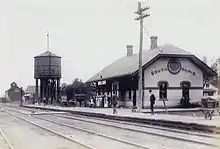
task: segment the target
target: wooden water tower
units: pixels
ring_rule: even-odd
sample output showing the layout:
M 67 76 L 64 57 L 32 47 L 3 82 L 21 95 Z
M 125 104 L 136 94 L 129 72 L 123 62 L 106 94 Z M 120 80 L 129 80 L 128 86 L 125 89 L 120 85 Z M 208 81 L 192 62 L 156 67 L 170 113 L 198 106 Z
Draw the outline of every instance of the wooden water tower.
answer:
M 34 57 L 34 77 L 36 81 L 35 96 L 37 97 L 35 98 L 39 103 L 43 103 L 42 102 L 45 97 L 47 104 L 50 100 L 51 105 L 53 103 L 56 98 L 57 102 L 60 96 L 60 80 L 62 76 L 61 73 L 61 57 L 56 55 L 49 51 L 49 34 L 47 34 L 47 51 L 39 55 Z M 38 92 L 39 84 L 40 86 L 40 97 L 38 97 Z

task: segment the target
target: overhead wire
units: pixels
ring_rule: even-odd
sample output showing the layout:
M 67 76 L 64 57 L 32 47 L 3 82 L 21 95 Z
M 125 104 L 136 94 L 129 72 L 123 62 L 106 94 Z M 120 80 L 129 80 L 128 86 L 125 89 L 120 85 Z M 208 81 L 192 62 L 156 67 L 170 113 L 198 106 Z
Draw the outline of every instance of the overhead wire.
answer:
M 151 38 L 150 34 L 149 34 L 144 26 L 143 27 L 143 28 L 148 37 L 151 39 Z M 156 47 L 158 51 L 162 53 L 162 49 L 161 51 L 158 46 Z

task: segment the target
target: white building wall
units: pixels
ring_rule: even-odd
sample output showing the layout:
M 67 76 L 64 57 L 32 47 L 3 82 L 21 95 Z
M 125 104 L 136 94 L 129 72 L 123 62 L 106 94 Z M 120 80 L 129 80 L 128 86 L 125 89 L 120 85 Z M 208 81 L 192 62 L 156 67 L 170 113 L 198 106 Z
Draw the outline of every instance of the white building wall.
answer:
M 191 102 L 196 103 L 201 102 L 201 98 L 203 97 L 203 89 L 198 90 L 197 88 L 197 90 L 193 89 L 195 90 L 190 90 L 190 94 Z
M 157 87 L 157 82 L 160 80 L 165 80 L 165 81 L 169 79 L 169 83 L 171 87 L 171 85 L 174 87 L 179 87 L 180 85 L 180 80 L 190 81 L 192 86 L 194 86 L 198 87 L 198 86 L 202 87 L 203 85 L 203 74 L 201 70 L 194 64 L 189 60 L 185 58 L 180 58 L 179 61 L 180 61 L 183 68 L 189 69 L 195 72 L 197 74 L 194 76 L 190 73 L 185 72 L 181 71 L 176 75 L 169 73 L 169 71 L 162 72 L 153 76 L 151 75 L 151 71 L 156 70 L 162 68 L 167 68 L 167 64 L 169 60 L 169 58 L 161 58 L 159 59 L 151 65 L 147 67 L 144 71 L 145 81 L 145 87 Z
M 168 107 L 172 107 L 178 105 L 182 96 L 182 91 L 180 88 L 180 83 L 183 81 L 188 81 L 191 83 L 191 87 L 202 88 L 203 86 L 203 74 L 201 70 L 193 63 L 188 59 L 186 58 L 179 58 L 182 68 L 188 69 L 196 73 L 195 74 L 194 76 L 192 73 L 186 72 L 181 70 L 178 74 L 175 75 L 170 73 L 169 71 L 165 71 L 152 75 L 151 72 L 162 68 L 167 68 L 168 61 L 171 60 L 168 58 L 161 58 L 149 66 L 144 70 L 144 84 L 146 89 L 144 91 L 144 105 L 145 107 L 149 107 L 149 89 L 152 88 L 157 88 L 158 86 L 158 82 L 161 81 L 167 81 L 169 85 L 167 86 L 172 87 L 176 88 L 174 89 L 168 89 L 167 91 L 167 95 L 168 101 L 166 101 L 167 108 Z M 203 95 L 203 89 L 191 89 L 190 91 L 190 95 L 191 103 L 195 103 L 201 101 L 201 99 Z M 155 107 L 163 107 L 163 102 L 159 100 L 159 89 L 152 89 L 152 90 L 156 97 Z

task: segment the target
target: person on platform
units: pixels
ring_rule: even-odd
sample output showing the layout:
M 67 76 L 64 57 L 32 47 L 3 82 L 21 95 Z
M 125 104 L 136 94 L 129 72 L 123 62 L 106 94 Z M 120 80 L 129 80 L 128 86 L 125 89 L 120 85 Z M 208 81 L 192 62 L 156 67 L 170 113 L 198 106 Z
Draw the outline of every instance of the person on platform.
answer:
M 151 114 L 154 115 L 154 110 L 155 98 L 156 100 L 155 96 L 152 92 L 152 90 L 149 90 L 150 96 L 150 104 Z
M 92 96 L 90 99 L 90 107 L 93 108 L 94 108 L 94 100 Z
M 92 98 L 93 100 L 93 108 L 96 108 L 96 98 L 98 97 L 94 97 Z
M 46 106 L 46 98 L 44 96 L 43 101 L 44 106 Z
M 22 95 L 21 104 L 22 105 L 23 105 L 25 101 L 25 97 L 23 96 Z
M 118 103 L 118 99 L 117 95 L 114 94 L 112 97 L 112 104 L 113 110 L 113 114 L 117 114 L 117 112 L 116 107 Z

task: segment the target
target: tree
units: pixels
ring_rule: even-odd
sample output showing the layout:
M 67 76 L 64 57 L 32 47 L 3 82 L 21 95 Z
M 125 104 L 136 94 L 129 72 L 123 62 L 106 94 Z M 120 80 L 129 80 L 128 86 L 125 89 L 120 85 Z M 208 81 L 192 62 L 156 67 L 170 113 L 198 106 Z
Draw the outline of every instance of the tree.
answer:
M 218 58 L 213 60 L 212 59 L 210 66 L 210 68 L 214 70 L 217 74 L 219 74 L 220 68 L 220 58 Z M 214 76 L 212 77 L 207 80 L 206 80 L 204 84 L 207 82 L 211 82 L 213 85 L 217 85 L 218 77 L 219 76 Z M 203 60 L 203 62 L 207 64 L 207 59 L 204 55 Z
M 93 86 L 89 84 L 84 83 L 81 79 L 76 78 L 72 83 L 72 84 L 66 86 L 66 88 L 64 90 L 64 94 L 67 95 L 67 101 L 70 101 L 71 99 L 75 99 L 79 102 L 88 100 L 90 97 L 94 95 L 94 90 L 95 90 Z M 76 95 L 82 95 L 79 97 L 83 97 L 81 98 L 76 98 Z
M 207 57 L 205 56 L 203 56 L 203 60 L 202 60 L 206 65 L 207 63 Z
M 219 74 L 220 66 L 220 58 L 215 59 L 214 62 L 210 65 L 210 69 L 211 68 L 218 74 Z M 217 85 L 218 80 L 218 76 L 214 76 L 214 78 L 213 76 L 211 80 L 212 84 Z
M 217 73 L 219 73 L 220 67 L 220 58 L 218 58 L 213 61 L 215 62 L 211 62 L 213 63 L 209 66 Z

